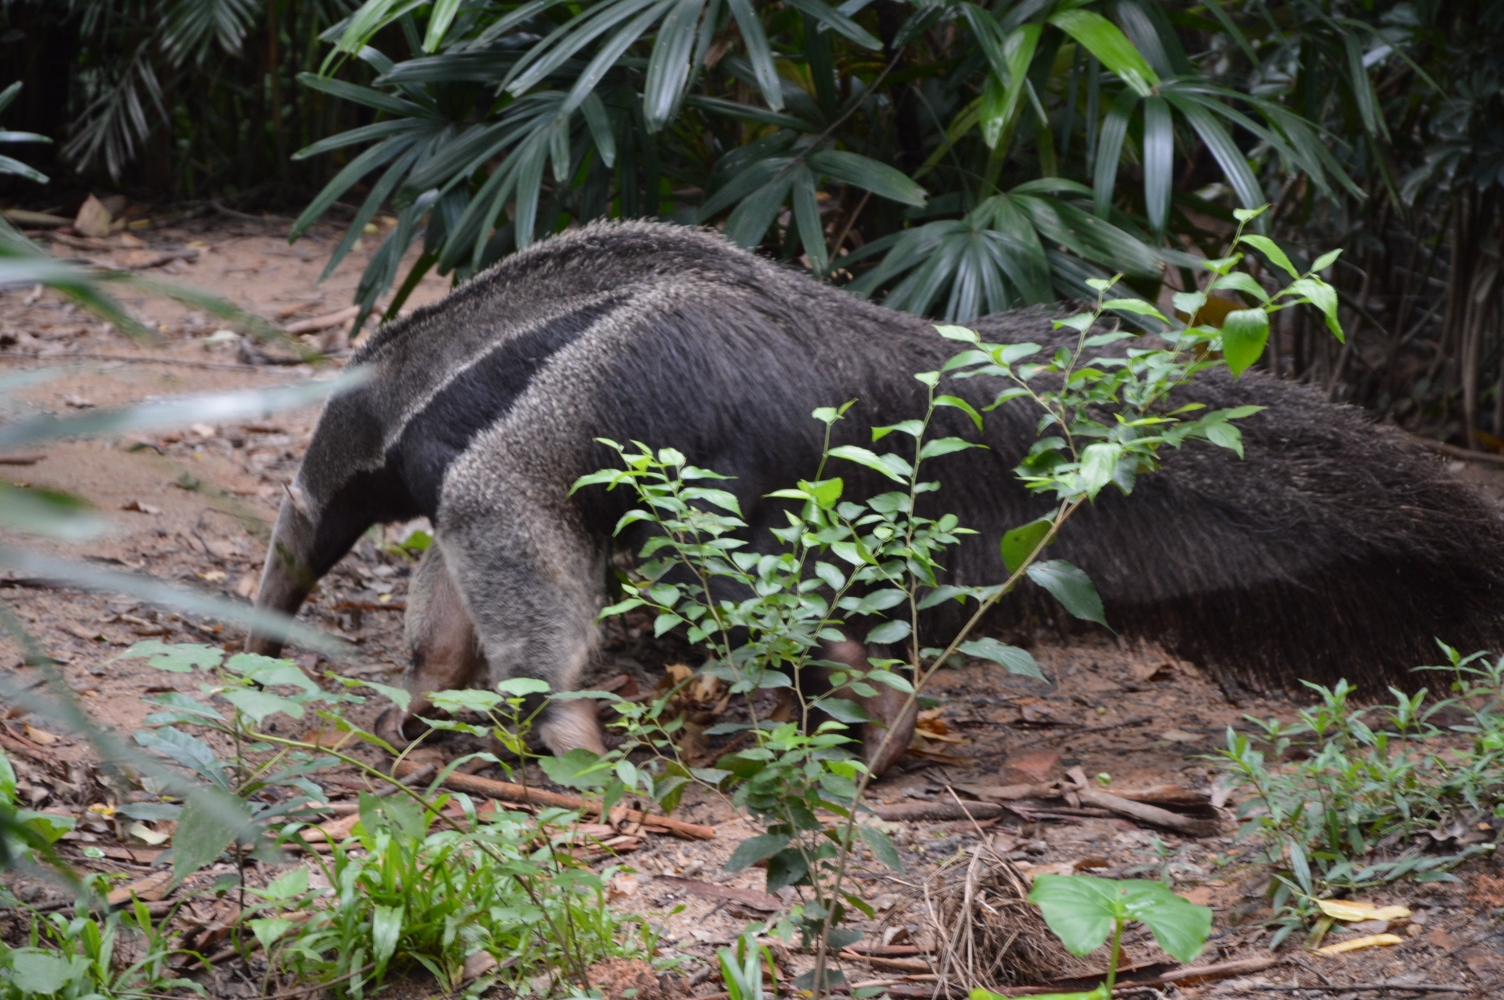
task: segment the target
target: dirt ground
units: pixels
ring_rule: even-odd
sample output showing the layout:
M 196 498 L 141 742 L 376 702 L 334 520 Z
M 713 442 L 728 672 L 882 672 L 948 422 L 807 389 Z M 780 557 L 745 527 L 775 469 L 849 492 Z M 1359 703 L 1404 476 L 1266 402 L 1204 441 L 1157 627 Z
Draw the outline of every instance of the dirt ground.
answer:
M 1010 677 L 976 663 L 938 676 L 923 744 L 872 789 L 876 804 L 947 803 L 962 786 L 1059 779 L 1073 767 L 1128 789 L 1174 784 L 1221 802 L 1206 755 L 1248 714 L 1290 718 L 1295 707 L 1281 701 L 1230 703 L 1201 672 L 1153 647 L 1039 635 L 1032 649 L 1049 683 Z M 28 543 L 75 558 L 244 600 L 252 596 L 265 547 L 252 523 L 268 524 L 305 448 L 317 410 L 308 408 L 220 426 L 200 425 L 125 439 L 69 439 L 0 459 L 0 472 L 13 482 L 61 489 L 86 497 L 113 526 L 108 536 L 82 547 Z M 1027 819 L 1014 811 L 983 821 L 898 821 L 890 825 L 908 868 L 903 876 L 863 873 L 863 892 L 877 909 L 885 943 L 925 943 L 927 932 L 910 892 L 939 867 L 966 864 L 984 844 L 1024 874 L 1084 869 L 1115 875 L 1144 864 L 1164 868 L 1180 893 L 1215 910 L 1214 936 L 1198 965 L 1268 956 L 1268 869 L 1257 866 L 1228 821 L 1221 836 L 1190 838 L 1082 809 Z M 90 315 L 39 289 L 0 293 L 0 375 L 45 370 L 48 380 L 6 387 L 0 417 L 9 421 L 42 412 L 64 414 L 174 395 L 299 383 L 318 374 L 306 365 L 244 364 L 236 341 L 206 315 L 165 300 L 127 292 L 126 305 L 160 331 L 160 345 L 137 345 Z M 1415 912 L 1398 946 L 1322 958 L 1287 946 L 1269 968 L 1202 984 L 1156 986 L 1158 996 L 1383 996 L 1349 989 L 1401 975 L 1493 997 L 1504 987 L 1504 945 L 1494 933 L 1504 897 L 1504 874 L 1485 859 L 1461 870 L 1461 884 L 1398 884 L 1370 894 L 1374 903 L 1403 903 Z M 222 295 L 284 327 L 344 308 L 379 235 L 371 235 L 326 283 L 316 281 L 341 232 L 325 225 L 289 247 L 286 222 L 199 218 L 95 241 L 59 241 L 56 253 L 138 269 Z M 132 599 L 80 592 L 10 575 L 0 579 L 0 597 L 61 664 L 68 684 L 97 720 L 125 735 L 143 726 L 147 693 L 196 689 L 190 678 L 111 658 L 141 638 L 237 645 L 237 629 L 161 611 Z M 761 871 L 723 872 L 731 848 L 750 831 L 715 796 L 691 794 L 675 816 L 717 828 L 714 841 L 687 841 L 644 832 L 635 851 L 608 862 L 626 867 L 614 884 L 614 904 L 664 924 L 663 954 L 683 956 L 692 994 L 713 995 L 724 988 L 704 971 L 749 920 L 767 916 Z M 394 684 L 402 673 L 401 616 L 411 563 L 382 549 L 418 526 L 407 524 L 366 539 L 327 577 L 302 617 L 354 644 L 359 660 L 331 663 L 303 653 L 304 668 Z M 83 864 L 143 874 L 160 851 L 88 810 L 98 792 L 87 743 L 49 734 L 55 724 L 13 708 L 0 726 L 0 742 L 17 761 L 35 806 L 70 812 L 84 821 L 63 847 Z M 654 642 L 638 621 L 613 627 L 593 679 L 651 689 L 685 651 Z M 934 978 L 879 963 L 850 962 L 848 979 L 887 982 L 898 996 L 929 996 Z M 0 639 L 0 670 L 11 685 L 39 682 L 14 642 Z M 1504 492 L 1504 474 L 1459 462 L 1450 469 L 1497 496 Z M 1139 964 L 1167 960 L 1147 938 L 1130 936 L 1129 958 Z M 16 888 L 31 903 L 63 899 L 55 886 L 33 881 Z M 439 299 L 448 283 L 430 275 L 411 298 L 413 304 Z M 360 781 L 336 772 L 327 783 L 331 799 L 349 796 Z M 250 995 L 226 972 L 213 985 L 219 995 Z M 311 335 L 337 349 L 346 332 L 336 324 Z M 428 752 L 443 759 L 468 747 L 441 740 Z M 368 723 L 381 705 L 375 698 L 354 717 Z M 89 845 L 109 848 L 103 861 L 82 858 Z M 402 995 L 432 995 L 414 981 Z

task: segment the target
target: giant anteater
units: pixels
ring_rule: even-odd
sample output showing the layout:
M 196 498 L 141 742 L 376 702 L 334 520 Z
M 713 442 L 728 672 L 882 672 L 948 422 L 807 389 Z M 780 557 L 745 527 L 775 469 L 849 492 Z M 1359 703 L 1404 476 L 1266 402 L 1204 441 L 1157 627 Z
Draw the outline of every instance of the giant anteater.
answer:
M 524 674 L 570 689 L 592 653 L 613 526 L 629 501 L 625 490 L 567 492 L 577 476 L 614 463 L 596 437 L 679 448 L 695 464 L 731 475 L 756 547 L 784 516 L 767 494 L 814 473 L 823 434 L 810 409 L 857 399 L 835 442 L 870 444 L 868 428 L 921 414 L 925 391 L 912 374 L 940 368 L 957 347 L 922 319 L 888 310 L 735 248 L 713 233 L 647 222 L 587 225 L 512 256 L 443 299 L 383 328 L 350 361 L 375 373 L 361 387 L 329 401 L 278 517 L 257 604 L 294 613 L 312 586 L 372 523 L 428 515 L 449 571 L 435 563 L 419 574 L 419 591 L 449 582 L 453 590 L 428 603 L 437 622 L 416 623 L 418 652 L 436 634 L 426 672 L 453 679 L 483 662 L 465 653 L 471 621 L 492 680 Z M 1485 500 L 1443 473 L 1436 459 L 1354 409 L 1328 404 L 1312 389 L 1251 371 L 1235 382 L 1224 370 L 1176 392 L 1181 402 L 1269 407 L 1243 422 L 1247 458 L 1201 443 L 1168 454 L 1163 471 L 1141 478 L 1131 497 L 1106 491 L 1067 526 L 1053 551 L 1090 574 L 1118 631 L 1155 638 L 1232 686 L 1269 690 L 1347 677 L 1368 692 L 1407 682 L 1409 668 L 1435 657 L 1433 635 L 1467 647 L 1489 644 L 1503 632 L 1504 524 Z M 1048 509 L 1023 489 L 1011 472 L 1035 438 L 1036 412 L 1017 400 L 990 414 L 982 437 L 990 447 L 937 458 L 929 470 L 944 486 L 929 502 L 981 532 L 948 556 L 954 579 L 983 584 L 1004 578 L 995 540 Z M 978 320 L 986 340 L 1055 343 L 1047 311 L 1032 308 Z M 543 737 L 554 749 L 598 745 L 596 723 L 567 709 L 544 720 Z M 856 466 L 841 468 L 849 496 L 871 496 L 887 487 Z M 985 379 L 947 381 L 946 390 L 985 403 L 999 388 Z M 974 435 L 966 417 L 943 410 L 938 433 Z M 275 650 L 263 636 L 251 648 Z

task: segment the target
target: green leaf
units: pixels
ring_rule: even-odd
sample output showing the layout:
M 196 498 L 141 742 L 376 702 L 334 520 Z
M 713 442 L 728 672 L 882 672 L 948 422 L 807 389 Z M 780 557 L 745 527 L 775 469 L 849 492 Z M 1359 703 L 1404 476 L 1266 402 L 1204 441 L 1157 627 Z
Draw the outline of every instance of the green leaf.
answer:
M 1010 674 L 1025 676 L 1040 680 L 1046 679 L 1032 655 L 1021 648 L 1006 645 L 993 638 L 983 638 L 966 642 L 957 647 L 959 651 L 967 655 L 999 664 Z
M 1027 571 L 1030 579 L 1052 594 L 1071 614 L 1078 618 L 1095 622 L 1109 628 L 1100 596 L 1087 574 L 1064 559 L 1032 564 Z
M 1123 907 L 1118 899 L 1115 882 L 1090 876 L 1041 874 L 1035 878 L 1028 900 L 1039 908 L 1048 926 L 1068 951 L 1077 956 L 1085 956 L 1100 947 L 1106 942 Z
M 927 441 L 923 446 L 919 456 L 920 460 L 926 460 L 952 453 L 984 446 L 956 437 L 946 437 Z
M 760 834 L 747 839 L 738 844 L 723 868 L 727 871 L 739 871 L 770 857 L 787 847 L 792 838 L 783 834 Z
M 1324 270 L 1333 264 L 1338 258 L 1343 251 L 1340 249 L 1334 249 L 1318 257 L 1310 269 L 1312 273 L 1318 273 Z
M 4 978 L 18 991 L 20 996 L 46 997 L 61 993 L 73 977 L 71 963 L 59 954 L 35 948 L 19 948 L 9 951 L 10 975 Z
M 396 950 L 401 935 L 405 908 L 401 905 L 392 906 L 378 904 L 373 908 L 371 933 L 372 937 L 372 956 L 376 962 L 375 976 L 379 979 Z
M 809 16 L 857 44 L 871 50 L 880 52 L 883 46 L 881 41 L 838 9 L 829 6 L 821 0 L 789 0 L 789 5 Z
M 1007 571 L 1010 575 L 1016 572 L 1038 548 L 1048 534 L 1053 523 L 1050 517 L 1046 516 L 1004 533 L 1000 543 L 1001 558 Z
M 246 829 L 251 816 L 244 802 L 230 793 L 214 788 L 199 788 L 190 794 L 179 817 L 173 839 L 173 859 L 174 881 L 179 882 L 216 860 Z
M 55 843 L 65 834 L 75 828 L 76 820 L 71 816 L 63 816 L 26 809 L 17 809 L 14 815 L 14 819 L 47 844 Z
M 757 83 L 769 107 L 775 111 L 781 111 L 784 106 L 781 84 L 761 18 L 751 0 L 727 0 L 727 4 L 739 28 L 749 61 L 752 65 Z
M 1119 77 L 1140 96 L 1149 96 L 1161 80 L 1145 59 L 1118 27 L 1101 15 L 1084 9 L 1076 8 L 1057 12 L 1049 18 L 1050 22 L 1070 35 L 1087 48 L 1109 70 Z
M 458 689 L 434 692 L 429 695 L 429 699 L 435 707 L 445 712 L 452 713 L 471 711 L 484 714 L 496 708 L 504 699 L 500 693 L 491 691 L 472 689 Z
M 257 690 L 253 688 L 228 688 L 220 692 L 220 696 L 250 717 L 259 727 L 268 716 L 282 712 L 294 718 L 302 718 L 304 713 L 302 705 L 288 698 L 263 690 Z
M 264 889 L 250 891 L 268 900 L 280 901 L 293 899 L 307 892 L 309 884 L 309 870 L 305 867 L 296 867 L 266 885 Z
M 404 712 L 408 710 L 411 702 L 411 692 L 406 689 L 367 680 L 363 680 L 362 686 L 372 689 L 396 704 Z
M 1245 234 L 1240 239 L 1240 243 L 1246 243 L 1258 250 L 1272 263 L 1284 270 L 1293 278 L 1299 278 L 1299 274 L 1281 248 L 1270 238 L 1255 234 Z
M 1223 354 L 1229 368 L 1235 376 L 1239 376 L 1263 354 L 1269 336 L 1269 325 L 1268 314 L 1261 308 L 1234 310 L 1226 315 L 1222 327 Z
M 17 779 L 13 766 L 3 752 L 0 752 L 0 802 L 8 804 L 14 804 L 17 787 Z
M 1151 230 L 1157 234 L 1163 233 L 1167 224 L 1174 170 L 1174 130 L 1169 103 L 1163 97 L 1151 96 L 1144 101 L 1143 163 L 1145 207 Z
M 914 692 L 914 688 L 911 682 L 902 675 L 883 669 L 869 671 L 865 679 L 874 683 L 881 683 L 893 689 L 906 694 Z
M 1160 881 L 1131 880 L 1123 884 L 1128 916 L 1148 926 L 1163 950 L 1182 962 L 1189 963 L 1200 953 L 1211 930 L 1212 912 L 1208 907 L 1193 904 L 1173 892 Z
M 871 721 L 871 717 L 861 705 L 848 699 L 838 698 L 824 698 L 815 702 L 819 709 L 840 722 L 851 724 L 858 724 Z
M 225 654 L 219 647 L 202 644 L 170 644 L 155 640 L 148 640 L 134 644 L 116 658 L 146 658 L 148 666 L 162 671 L 185 673 L 196 670 L 209 670 L 219 666 Z
M 1147 315 L 1162 320 L 1167 319 L 1152 303 L 1140 298 L 1119 298 L 1104 301 L 1101 306 L 1105 309 L 1126 312 L 1142 315 Z
M 1324 313 L 1328 327 L 1339 342 L 1346 342 L 1338 317 L 1338 298 L 1335 288 L 1318 278 L 1301 278 L 1291 284 L 1286 291 L 1291 294 L 1303 296 Z
M 1138 920 L 1150 928 L 1161 948 L 1182 962 L 1189 962 L 1200 952 L 1211 929 L 1211 909 L 1197 906 L 1174 894 L 1163 883 L 1144 880 L 1117 881 L 1089 876 L 1040 875 L 1036 878 L 1028 900 L 1038 906 L 1050 928 L 1072 954 L 1085 955 L 1104 944 L 1116 921 Z
M 508 697 L 519 698 L 534 694 L 546 694 L 551 690 L 550 685 L 545 681 L 538 678 L 526 677 L 513 677 L 497 683 L 495 687 L 498 692 Z
M 959 409 L 969 416 L 978 431 L 983 431 L 983 418 L 969 402 L 962 398 L 951 395 L 940 395 L 935 398 L 934 403 L 935 407 L 947 407 Z
M 1122 445 L 1099 442 L 1088 446 L 1083 450 L 1080 473 L 1082 486 L 1090 498 L 1094 498 L 1107 483 L 1111 482 L 1123 453 Z
M 1215 279 L 1208 288 L 1209 291 L 1229 289 L 1246 293 L 1253 296 L 1258 301 L 1266 303 L 1269 299 L 1269 294 L 1250 275 L 1244 272 L 1236 271 Z
M 849 460 L 874 470 L 897 482 L 906 483 L 913 474 L 913 468 L 907 461 L 895 454 L 878 455 L 867 449 L 856 446 L 845 445 L 831 449 L 829 453 L 831 457 Z
M 459 9 L 461 0 L 435 0 L 430 12 L 423 47 L 424 52 L 432 53 L 437 51 L 455 16 Z
M 872 851 L 875 858 L 881 863 L 892 870 L 902 873 L 904 869 L 903 863 L 893 842 L 885 832 L 875 827 L 859 824 L 856 828 L 857 835 Z
M 901 620 L 891 620 L 878 625 L 867 634 L 866 641 L 871 644 L 884 644 L 897 642 L 907 637 L 911 632 L 911 627 L 909 622 Z
M 834 150 L 813 153 L 807 160 L 811 168 L 838 181 L 855 186 L 884 198 L 917 207 L 925 206 L 927 195 L 925 189 L 896 168 L 856 153 Z
M 1208 441 L 1216 445 L 1234 451 L 1240 458 L 1244 457 L 1241 431 L 1234 425 L 1224 422 L 1213 424 L 1207 427 L 1204 432 Z
M 275 917 L 248 920 L 248 922 L 256 939 L 264 951 L 269 952 L 273 944 L 296 926 L 296 922 L 285 918 Z
M 538 764 L 551 780 L 563 786 L 585 790 L 594 790 L 604 787 L 613 777 L 612 762 L 582 748 L 577 748 L 560 757 L 539 757 Z

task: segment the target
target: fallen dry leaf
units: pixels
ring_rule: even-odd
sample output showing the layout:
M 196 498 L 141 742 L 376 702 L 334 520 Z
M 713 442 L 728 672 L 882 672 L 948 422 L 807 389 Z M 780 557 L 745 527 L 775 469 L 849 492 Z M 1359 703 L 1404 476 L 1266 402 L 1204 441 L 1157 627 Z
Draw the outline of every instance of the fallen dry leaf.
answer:
M 24 735 L 34 743 L 41 746 L 50 746 L 57 743 L 62 738 L 54 734 L 28 725 L 23 728 Z
M 1074 875 L 1076 871 L 1073 864 L 1068 862 L 1060 863 L 1037 865 L 1025 868 L 1026 862 L 1015 862 L 1016 866 L 1027 881 L 1032 882 L 1038 876 L 1044 874 L 1067 875 Z
M 1174 672 L 1171 664 L 1160 661 L 1150 661 L 1130 664 L 1130 673 L 1135 681 L 1142 682 L 1158 679 L 1166 679 Z
M 166 869 L 150 873 L 110 892 L 106 898 L 111 905 L 118 906 L 134 897 L 146 902 L 161 901 L 172 882 L 172 872 Z
M 167 842 L 171 837 L 166 833 L 157 831 L 142 821 L 135 821 L 126 831 L 132 836 L 151 846 L 156 846 Z
M 1182 743 L 1193 743 L 1202 741 L 1204 735 L 1183 730 L 1172 728 L 1159 734 L 1160 738 L 1171 742 Z
M 160 515 L 163 509 L 154 505 L 136 500 L 132 500 L 122 505 L 121 509 L 125 511 L 131 511 L 138 512 L 149 515 Z
M 640 883 L 636 876 L 624 873 L 619 873 L 611 878 L 607 885 L 608 895 L 608 900 L 614 900 L 634 895 Z
M 1398 935 L 1390 934 L 1376 934 L 1357 938 L 1322 947 L 1316 950 L 1316 954 L 1328 956 L 1377 947 L 1387 947 L 1403 943 L 1404 939 Z
M 326 841 L 342 840 L 347 837 L 360 818 L 358 812 L 335 819 L 304 829 L 301 834 L 305 840 L 311 843 Z
M 481 950 L 467 956 L 463 964 L 461 978 L 462 983 L 467 983 L 482 976 L 496 967 L 499 963 L 491 953 Z
M 1394 921 L 1411 916 L 1411 912 L 1407 907 L 1396 905 L 1381 907 L 1366 902 L 1346 900 L 1318 900 L 1317 904 L 1326 915 L 1345 922 L 1372 921 Z

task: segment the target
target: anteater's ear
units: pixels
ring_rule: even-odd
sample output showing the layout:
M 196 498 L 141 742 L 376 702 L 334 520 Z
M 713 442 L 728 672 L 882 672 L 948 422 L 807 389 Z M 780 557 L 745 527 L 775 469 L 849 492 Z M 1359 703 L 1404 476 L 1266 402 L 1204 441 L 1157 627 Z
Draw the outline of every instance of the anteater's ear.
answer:
M 306 495 L 301 488 L 294 484 L 285 484 L 284 489 L 295 510 L 306 519 L 313 520 L 312 510 Z

